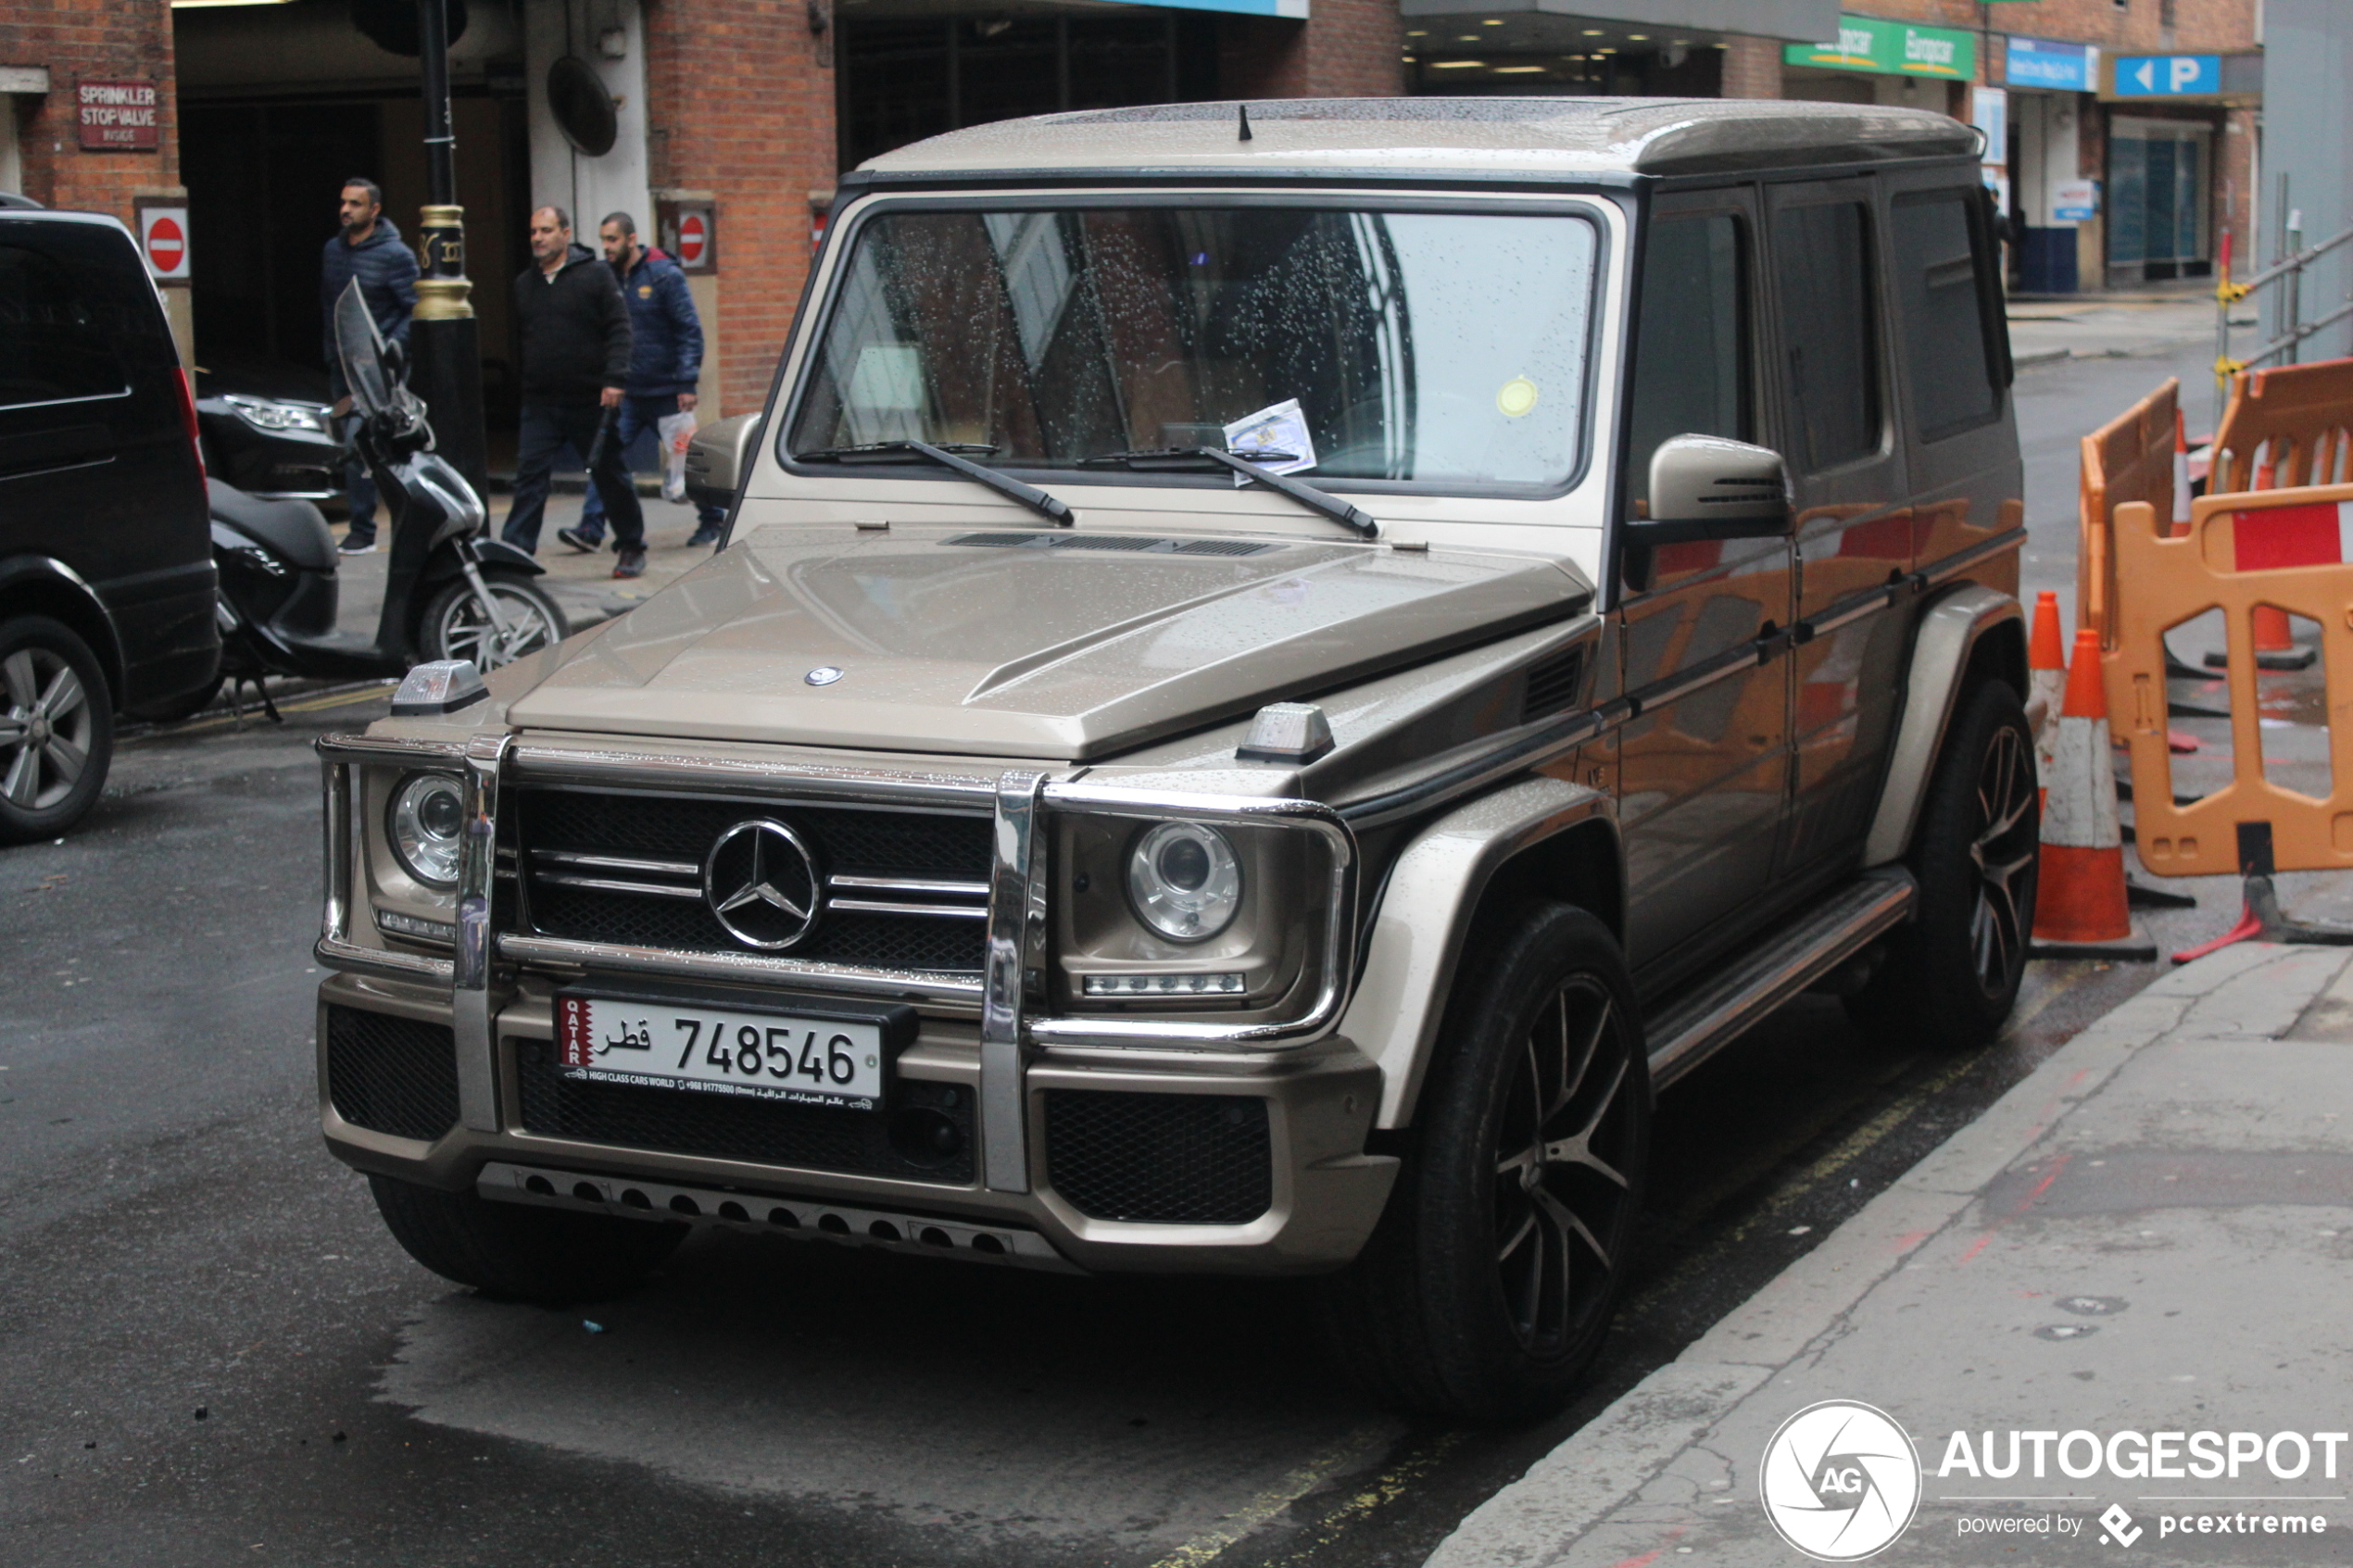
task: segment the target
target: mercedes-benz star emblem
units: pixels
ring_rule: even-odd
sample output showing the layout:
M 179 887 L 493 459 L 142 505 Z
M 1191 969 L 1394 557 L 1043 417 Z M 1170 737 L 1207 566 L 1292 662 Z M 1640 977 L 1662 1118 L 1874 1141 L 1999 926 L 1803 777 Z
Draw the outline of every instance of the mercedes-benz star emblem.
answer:
M 804 677 L 805 684 L 814 686 L 824 686 L 832 684 L 842 679 L 845 671 L 837 666 L 821 666 L 809 671 Z
M 772 819 L 756 819 L 734 823 L 714 843 L 703 864 L 703 890 L 710 908 L 721 925 L 744 944 L 765 949 L 789 948 L 803 940 L 815 926 L 821 905 L 821 881 L 812 853 L 790 826 Z

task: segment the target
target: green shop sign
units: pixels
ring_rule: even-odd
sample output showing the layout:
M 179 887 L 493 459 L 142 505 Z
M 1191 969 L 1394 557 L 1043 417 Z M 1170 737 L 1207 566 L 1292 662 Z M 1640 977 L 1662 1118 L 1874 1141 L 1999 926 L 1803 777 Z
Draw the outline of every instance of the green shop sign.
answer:
M 1821 44 L 1786 45 L 1786 65 L 1964 80 L 1975 80 L 1975 37 L 1971 32 L 1842 14 L 1838 38 Z

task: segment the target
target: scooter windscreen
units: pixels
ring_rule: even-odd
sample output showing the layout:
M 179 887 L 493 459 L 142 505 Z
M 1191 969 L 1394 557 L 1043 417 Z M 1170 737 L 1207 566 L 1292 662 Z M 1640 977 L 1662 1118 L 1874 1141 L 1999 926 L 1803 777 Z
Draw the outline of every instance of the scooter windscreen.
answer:
M 397 407 L 397 390 L 384 365 L 384 345 L 355 277 L 337 297 L 333 313 L 334 334 L 346 384 L 352 397 L 355 412 L 369 420 Z

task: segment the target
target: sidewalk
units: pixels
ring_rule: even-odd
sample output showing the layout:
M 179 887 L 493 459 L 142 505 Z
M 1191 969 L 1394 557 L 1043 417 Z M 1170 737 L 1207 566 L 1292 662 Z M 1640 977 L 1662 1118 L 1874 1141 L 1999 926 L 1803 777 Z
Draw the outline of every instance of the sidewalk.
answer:
M 2335 1444 L 2333 1478 L 2315 1442 L 2303 1475 L 2281 1480 L 2259 1458 L 2218 1479 L 2070 1478 L 2053 1461 L 2044 1477 L 1939 1474 L 1957 1432 L 1980 1454 L 1990 1432 L 2006 1460 L 2009 1432 L 2221 1434 L 2344 1434 L 2353 1417 L 2353 970 L 2347 950 L 2245 944 L 2164 976 L 2084 1032 L 1779 1278 L 1463 1522 L 1428 1561 L 1428 1568 L 1667 1568 L 1682 1562 L 1790 1568 L 1806 1560 L 1776 1534 L 1760 1501 L 1760 1467 L 1778 1427 L 1817 1400 L 1857 1400 L 1887 1412 L 1909 1436 L 1920 1464 L 1918 1513 L 1882 1562 L 2027 1565 L 2118 1555 L 2106 1532 L 2128 1538 L 2133 1563 L 2221 1565 L 2343 1562 L 2353 1557 L 2353 1441 Z M 2213 1517 L 2322 1516 L 2323 1534 L 2198 1534 L 2195 1515 Z M 1834 1486 L 1818 1480 L 1806 1506 L 1842 1508 Z M 1904 1484 L 1873 1469 L 1870 1483 L 1894 1497 Z M 2112 1504 L 2133 1517 L 2104 1525 Z
M 615 559 L 609 537 L 606 549 L 591 556 L 575 552 L 556 538 L 558 530 L 576 523 L 585 495 L 560 491 L 547 501 L 537 558 L 547 571 L 539 581 L 563 610 L 573 633 L 623 614 L 712 556 L 710 547 L 687 547 L 686 541 L 696 526 L 693 507 L 669 504 L 657 496 L 642 496 L 648 548 L 647 570 L 637 580 L 613 580 L 610 575 Z M 373 632 L 381 608 L 388 554 L 381 547 L 371 554 L 339 558 L 337 575 L 341 583 L 338 625 L 346 631 Z M 502 528 L 511 498 L 495 494 L 489 506 L 493 536 Z M 333 526 L 339 541 L 346 529 L 340 521 Z M 379 513 L 379 541 L 384 538 L 384 517 Z
M 2212 344 L 2216 328 L 2216 304 L 2209 292 L 2188 295 L 2126 296 L 2088 295 L 2076 299 L 2012 300 L 2007 309 L 2014 363 L 2022 368 L 2072 358 L 2147 357 L 2193 342 Z M 2242 327 L 2252 327 L 2253 314 L 2242 305 Z M 2236 331 L 2234 342 L 2243 345 L 2253 341 L 2246 331 Z

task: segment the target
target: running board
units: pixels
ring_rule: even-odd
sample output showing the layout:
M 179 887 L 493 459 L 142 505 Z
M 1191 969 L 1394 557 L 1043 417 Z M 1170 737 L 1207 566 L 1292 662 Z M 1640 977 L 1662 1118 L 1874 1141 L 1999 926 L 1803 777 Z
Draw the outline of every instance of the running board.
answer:
M 1653 1086 L 1663 1089 L 1695 1068 L 1744 1030 L 1911 915 L 1917 890 L 1912 875 L 1899 868 L 1868 872 L 1827 898 L 1794 926 L 1689 992 L 1648 1026 Z

